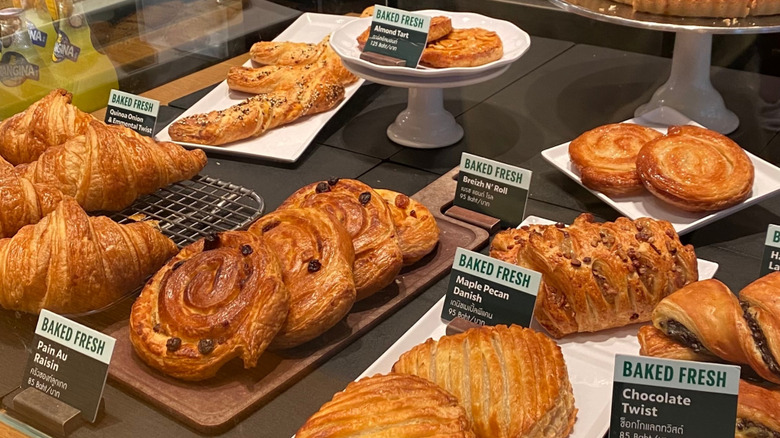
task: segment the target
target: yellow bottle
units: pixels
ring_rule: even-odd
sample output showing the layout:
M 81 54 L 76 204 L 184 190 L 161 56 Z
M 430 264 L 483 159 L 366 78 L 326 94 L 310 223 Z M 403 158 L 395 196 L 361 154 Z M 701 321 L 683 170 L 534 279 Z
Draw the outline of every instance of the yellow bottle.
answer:
M 35 47 L 44 63 L 50 66 L 55 41 L 57 37 L 57 33 L 52 19 L 49 13 L 45 2 L 33 0 L 13 0 L 14 6 L 25 10 L 24 18 L 26 22 L 26 26 L 32 43 Z
M 106 105 L 111 89 L 118 89 L 118 83 L 116 71 L 112 63 L 107 57 L 96 50 L 92 43 L 90 30 L 80 1 L 66 0 L 57 0 L 53 2 L 46 0 L 49 6 L 52 2 L 56 6 L 55 25 L 57 29 L 57 36 L 52 55 L 52 72 L 59 78 L 67 81 L 66 86 L 73 94 L 73 103 L 85 112 L 93 111 Z
M 0 10 L 0 73 L 0 119 L 4 119 L 24 110 L 32 103 L 40 99 L 52 89 L 53 82 L 48 69 L 41 59 L 31 40 L 25 23 L 24 10 L 20 8 L 7 8 Z

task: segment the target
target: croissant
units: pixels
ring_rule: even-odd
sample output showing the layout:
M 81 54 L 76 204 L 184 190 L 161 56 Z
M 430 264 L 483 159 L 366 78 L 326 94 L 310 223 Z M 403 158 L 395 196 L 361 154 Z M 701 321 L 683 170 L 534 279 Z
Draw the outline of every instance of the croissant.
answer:
M 508 230 L 498 233 L 491 244 L 490 256 L 543 273 L 534 311 L 535 318 L 553 337 L 561 337 L 571 333 L 596 331 L 649 320 L 653 309 L 659 301 L 681 287 L 698 279 L 697 263 L 693 246 L 683 245 L 669 222 L 643 218 L 633 221 L 620 217 L 614 222 L 596 223 L 591 214 L 581 214 L 569 228 L 562 225 L 539 225 Z
M 161 233 L 153 223 L 143 222 L 121 225 L 106 217 L 89 217 L 74 200 L 65 197 L 52 212 L 35 225 L 24 227 L 11 238 L 0 239 L 0 307 L 37 314 L 43 307 L 54 312 L 68 314 L 81 313 L 105 307 L 139 286 L 177 251 L 176 245 Z
M 3 174 L 0 167 L 0 238 L 12 237 L 23 226 L 36 223 L 55 209 L 64 196 L 59 190 L 52 186 L 45 184 L 35 184 L 24 178 L 19 177 L 12 173 Z
M 352 382 L 341 392 L 335 394 L 331 401 L 324 404 L 296 433 L 296 438 L 341 438 L 354 437 L 419 438 L 423 437 L 440 438 L 475 438 L 465 411 L 451 394 L 431 382 L 416 376 L 392 373 L 387 375 L 377 375 Z
M 390 211 L 397 234 L 398 243 L 402 253 L 404 266 L 412 265 L 434 249 L 439 239 L 439 229 L 434 217 L 424 205 L 403 194 L 384 189 L 374 189 L 386 202 Z
M 331 213 L 344 225 L 352 239 L 355 255 L 353 273 L 358 301 L 364 299 L 392 283 L 402 266 L 402 254 L 396 238 L 394 225 L 386 203 L 371 187 L 357 180 L 335 178 L 326 182 L 312 183 L 298 190 L 283 202 L 279 209 L 309 207 L 318 209 Z
M 49 147 L 61 144 L 70 139 L 84 133 L 89 123 L 95 120 L 90 114 L 83 112 L 71 103 L 72 95 L 63 89 L 54 89 L 46 96 L 29 106 L 28 109 L 9 118 L 0 123 L 0 155 L 14 165 L 31 162 L 37 159 Z
M 176 141 L 213 145 L 220 145 L 254 136 L 258 136 L 273 128 L 293 122 L 301 117 L 326 111 L 337 105 L 344 97 L 344 87 L 333 83 L 311 82 L 297 86 L 285 92 L 270 94 L 259 94 L 227 109 L 189 116 L 178 120 L 168 128 L 169 136 Z
M 260 238 L 243 231 L 232 231 L 210 235 L 184 248 L 161 268 L 147 284 L 134 304 L 130 316 L 130 340 L 140 358 L 150 366 L 168 375 L 185 380 L 196 381 L 212 377 L 225 362 L 240 356 L 246 368 L 254 367 L 263 352 L 281 327 L 288 313 L 289 298 L 278 262 L 271 251 Z
M 120 210 L 129 205 L 141 195 L 147 194 L 174 182 L 190 178 L 198 173 L 206 165 L 206 155 L 199 149 L 188 151 L 173 143 L 166 142 L 158 143 L 148 137 L 144 137 L 125 127 L 108 125 L 95 120 L 90 123 L 85 134 L 74 138 L 63 144 L 48 149 L 35 162 L 17 166 L 17 174 L 35 183 L 51 184 L 67 195 L 72 196 L 88 211 L 105 210 Z
M 780 328 L 777 323 L 780 312 L 780 301 L 777 297 L 780 286 L 780 273 L 772 273 L 753 282 L 740 292 L 739 300 L 722 282 L 713 279 L 696 282 L 683 288 L 661 301 L 653 312 L 653 325 L 666 336 L 699 354 L 711 355 L 728 362 L 750 366 L 760 377 L 775 383 L 780 383 Z M 648 340 L 640 339 L 640 345 L 648 344 Z M 643 346 L 643 350 L 653 350 L 648 346 Z
M 510 326 L 499 325 L 494 327 L 485 326 L 469 330 L 460 334 L 442 337 L 437 341 L 430 339 L 403 354 L 393 366 L 393 372 L 414 375 L 430 380 L 453 394 L 465 408 L 478 438 L 555 438 L 568 436 L 574 425 L 576 414 L 572 389 L 563 356 L 559 346 L 543 334 L 514 325 Z
M 272 343 L 271 348 L 291 348 L 315 338 L 337 324 L 351 309 L 356 297 L 355 286 L 352 274 L 354 255 L 351 237 L 345 228 L 325 211 L 309 208 L 288 208 L 269 213 L 250 226 L 248 231 L 261 237 L 279 259 L 285 285 L 290 295 L 290 308 L 286 321 Z

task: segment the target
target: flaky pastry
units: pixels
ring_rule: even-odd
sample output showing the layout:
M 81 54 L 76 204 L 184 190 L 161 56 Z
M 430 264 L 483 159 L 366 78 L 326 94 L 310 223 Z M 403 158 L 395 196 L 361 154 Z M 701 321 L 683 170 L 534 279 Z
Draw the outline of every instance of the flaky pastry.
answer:
M 780 436 L 780 389 L 776 386 L 762 385 L 741 379 L 739 386 L 737 413 L 737 420 L 735 426 L 735 438 L 754 438 L 761 437 L 774 438 Z
M 439 239 L 439 229 L 435 219 L 429 210 L 422 204 L 404 194 L 385 189 L 374 189 L 385 200 L 391 213 L 396 230 L 396 234 L 403 257 L 403 265 L 412 265 L 434 249 Z
M 443 38 L 428 44 L 424 50 L 420 61 L 422 65 L 439 68 L 456 67 L 471 67 L 483 65 L 500 59 L 503 55 L 503 45 L 498 33 L 480 28 L 470 28 L 466 29 L 454 29 Z

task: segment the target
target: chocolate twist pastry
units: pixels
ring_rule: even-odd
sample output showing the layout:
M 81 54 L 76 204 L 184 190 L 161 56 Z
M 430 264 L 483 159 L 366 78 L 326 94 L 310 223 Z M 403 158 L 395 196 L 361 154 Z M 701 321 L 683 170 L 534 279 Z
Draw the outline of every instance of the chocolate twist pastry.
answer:
M 176 378 L 193 381 L 206 379 L 213 376 L 223 364 L 235 357 L 241 357 L 246 369 L 253 367 L 283 324 L 288 312 L 289 298 L 278 262 L 272 252 L 263 241 L 251 233 L 238 231 L 214 234 L 185 247 L 162 268 L 155 275 L 145 287 L 133 306 L 130 317 L 130 339 L 140 358 L 151 367 Z
M 407 266 L 415 263 L 434 249 L 439 239 L 439 229 L 435 219 L 429 210 L 422 204 L 403 194 L 385 189 L 374 189 L 377 193 L 385 199 L 393 219 L 399 244 L 403 257 L 403 264 Z
M 392 283 L 402 266 L 402 254 L 396 238 L 396 232 L 390 212 L 383 198 L 367 185 L 359 181 L 350 179 L 330 179 L 332 180 L 310 184 L 298 190 L 282 203 L 278 209 L 310 207 L 331 213 L 347 230 L 352 239 L 355 255 L 353 273 L 358 301 L 364 299 Z
M 657 330 L 644 329 L 645 333 L 639 338 L 643 353 L 651 355 L 664 354 L 663 350 L 655 345 L 664 343 L 664 336 L 690 350 L 702 359 L 713 356 L 722 361 L 750 366 L 760 377 L 775 383 L 780 383 L 780 300 L 780 273 L 775 272 L 756 280 L 741 291 L 738 298 L 721 282 L 713 279 L 696 282 L 683 288 L 661 301 L 653 312 L 653 324 Z M 687 354 L 682 350 L 679 355 Z
M 728 137 L 707 129 L 694 126 L 671 126 L 667 135 L 651 141 L 644 145 L 637 155 L 636 166 L 640 178 L 647 189 L 654 195 L 662 200 L 683 210 L 696 212 L 713 211 L 724 209 L 739 203 L 749 196 L 754 182 L 754 168 L 752 162 L 742 148 Z
M 772 438 L 780 438 L 780 387 L 761 385 L 744 380 L 740 380 L 737 410 L 737 420 L 735 426 L 735 438 L 755 438 L 759 437 Z
M 542 278 L 534 312 L 535 319 L 554 337 L 561 337 L 571 333 L 596 331 L 650 320 L 651 311 L 659 301 L 681 287 L 698 279 L 697 262 L 693 247 L 682 244 L 672 226 L 668 222 L 645 218 L 634 220 L 619 218 L 614 222 L 596 223 L 591 214 L 582 214 L 567 228 L 563 224 L 526 226 L 499 232 L 491 244 L 490 256 L 542 273 Z
M 352 382 L 342 391 L 336 394 L 313 415 L 306 422 L 296 433 L 297 438 L 385 437 L 402 438 L 471 438 L 475 437 L 466 413 L 455 397 L 435 384 L 417 376 L 391 373 L 387 375 L 377 375 Z
M 291 348 L 315 338 L 335 325 L 349 312 L 356 298 L 352 269 L 354 254 L 351 238 L 344 227 L 326 212 L 311 208 L 288 208 L 269 213 L 250 226 L 248 231 L 262 238 L 279 260 L 285 285 L 290 295 L 290 308 L 286 321 L 272 342 L 271 348 Z
M 430 339 L 403 354 L 393 366 L 393 372 L 414 375 L 430 380 L 453 394 L 465 408 L 478 438 L 497 438 L 536 437 L 555 438 L 568 436 L 573 428 L 577 411 L 565 362 L 559 346 L 545 335 L 516 325 L 509 326 L 499 325 L 494 327 L 486 326 L 469 330 L 460 334 L 442 337 L 437 341 Z

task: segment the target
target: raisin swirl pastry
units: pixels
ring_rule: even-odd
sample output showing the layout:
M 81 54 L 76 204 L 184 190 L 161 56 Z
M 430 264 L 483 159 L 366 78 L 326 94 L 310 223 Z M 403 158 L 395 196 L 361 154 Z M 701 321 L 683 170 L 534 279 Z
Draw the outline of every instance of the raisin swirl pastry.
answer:
M 387 375 L 374 375 L 349 384 L 343 391 L 335 394 L 331 401 L 324 404 L 296 433 L 297 438 L 385 437 L 390 438 L 471 438 L 475 437 L 464 409 L 453 395 L 433 383 L 417 376 L 391 373 Z
M 439 229 L 434 217 L 424 205 L 401 193 L 383 189 L 374 189 L 377 193 L 385 199 L 392 216 L 397 233 L 398 242 L 403 256 L 403 264 L 407 266 L 415 263 L 434 249 L 439 239 Z
M 248 231 L 262 237 L 277 257 L 281 266 L 284 282 L 290 294 L 290 309 L 286 321 L 272 342 L 271 348 L 291 348 L 313 339 L 335 325 L 349 312 L 356 298 L 352 269 L 354 254 L 351 238 L 344 227 L 326 212 L 310 208 L 288 208 L 269 213 L 251 225 Z
M 754 182 L 754 168 L 752 162 L 742 148 L 728 137 L 707 129 L 694 126 L 673 126 L 668 129 L 667 135 L 651 141 L 644 145 L 637 155 L 636 166 L 638 174 L 648 191 L 665 202 L 686 211 L 701 212 L 722 210 L 741 202 L 749 196 Z
M 591 214 L 582 214 L 567 228 L 563 224 L 530 226 L 499 232 L 491 244 L 490 256 L 542 273 L 542 278 L 534 312 L 535 319 L 555 338 L 578 332 L 592 332 L 649 320 L 654 307 L 662 299 L 681 287 L 698 279 L 697 262 L 693 247 L 682 243 L 669 222 L 645 218 L 633 220 L 622 217 L 613 222 L 597 223 Z
M 130 339 L 140 358 L 150 366 L 170 376 L 185 380 L 196 381 L 212 377 L 224 363 L 237 356 L 242 358 L 245 368 L 254 367 L 261 355 L 283 324 L 288 311 L 289 297 L 282 280 L 282 274 L 277 259 L 262 240 L 247 232 L 222 232 L 199 240 L 184 248 L 163 267 L 147 284 L 133 306 L 130 317 Z
M 396 238 L 396 232 L 390 212 L 383 198 L 367 185 L 357 180 L 335 178 L 330 180 L 310 184 L 298 190 L 282 203 L 279 209 L 309 207 L 319 209 L 334 215 L 351 236 L 355 254 L 353 273 L 358 301 L 364 299 L 392 283 L 402 266 L 402 254 Z
M 775 383 L 780 383 L 780 327 L 777 322 L 780 311 L 780 301 L 777 297 L 780 290 L 780 273 L 772 273 L 753 282 L 741 291 L 738 298 L 720 281 L 712 279 L 690 284 L 661 301 L 653 312 L 653 324 L 658 330 L 644 340 L 640 337 L 640 344 L 645 351 L 652 355 L 651 343 L 659 343 L 658 337 L 665 336 L 679 343 L 698 354 L 713 356 L 718 360 L 750 366 L 760 377 Z

